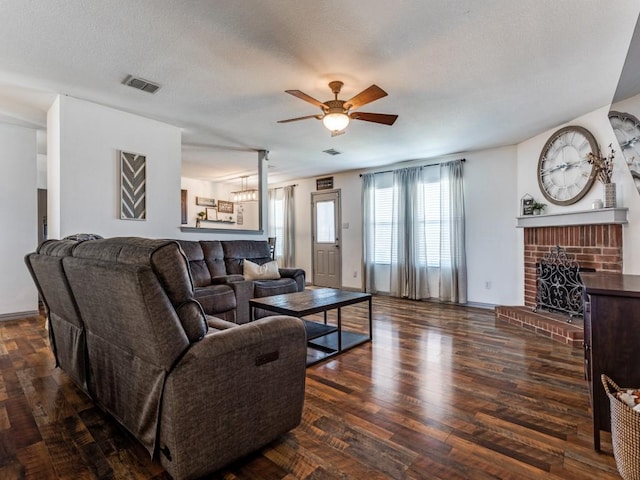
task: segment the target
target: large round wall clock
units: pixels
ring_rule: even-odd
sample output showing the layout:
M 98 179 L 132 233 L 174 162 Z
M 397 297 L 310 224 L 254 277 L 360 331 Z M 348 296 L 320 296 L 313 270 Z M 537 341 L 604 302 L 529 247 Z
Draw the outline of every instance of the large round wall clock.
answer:
M 537 173 L 539 186 L 545 198 L 550 202 L 557 205 L 569 205 L 579 201 L 589 190 L 595 181 L 596 169 L 587 159 L 587 154 L 591 152 L 599 154 L 598 146 L 594 137 L 587 129 L 577 126 L 569 126 L 560 129 L 552 134 L 545 144 L 540 154 Z
M 633 115 L 623 112 L 609 111 L 609 119 L 627 164 L 629 168 L 638 191 L 640 192 L 640 121 Z

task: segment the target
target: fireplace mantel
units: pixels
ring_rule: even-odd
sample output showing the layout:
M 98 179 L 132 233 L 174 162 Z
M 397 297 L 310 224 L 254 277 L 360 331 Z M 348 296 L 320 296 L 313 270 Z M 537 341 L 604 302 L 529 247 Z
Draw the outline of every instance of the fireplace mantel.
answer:
M 620 224 L 626 224 L 628 208 L 603 208 L 581 211 L 573 211 L 565 213 L 561 213 L 541 215 L 530 215 L 517 217 L 517 228 L 548 227 L 578 225 Z

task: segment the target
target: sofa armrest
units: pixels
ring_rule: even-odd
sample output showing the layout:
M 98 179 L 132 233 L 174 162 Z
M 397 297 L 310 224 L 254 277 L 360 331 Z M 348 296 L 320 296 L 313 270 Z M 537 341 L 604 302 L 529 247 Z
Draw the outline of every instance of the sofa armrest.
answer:
M 250 320 L 250 314 L 249 301 L 254 295 L 254 285 L 252 281 L 244 280 L 240 281 L 229 282 L 228 284 L 234 291 L 236 299 L 236 308 L 235 323 L 240 324 L 248 323 Z
M 237 324 L 219 318 L 214 316 L 206 315 L 206 319 L 208 327 L 217 330 L 225 330 L 229 328 L 236 327 Z
M 296 281 L 298 290 L 296 291 L 303 291 L 305 288 L 305 270 L 298 268 L 280 268 L 279 271 L 281 277 L 286 278 L 292 278 Z
M 216 470 L 236 459 L 260 448 L 300 423 L 304 400 L 306 357 L 306 339 L 303 322 L 297 318 L 285 316 L 272 316 L 248 324 L 209 334 L 190 348 L 167 377 L 162 406 L 159 439 L 160 461 L 174 478 L 195 478 Z

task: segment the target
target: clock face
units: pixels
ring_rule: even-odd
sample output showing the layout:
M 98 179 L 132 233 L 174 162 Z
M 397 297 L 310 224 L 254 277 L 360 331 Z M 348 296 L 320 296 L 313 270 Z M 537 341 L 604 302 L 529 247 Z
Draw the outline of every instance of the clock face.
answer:
M 609 119 L 626 162 L 630 170 L 637 189 L 640 193 L 640 121 L 634 116 L 630 114 L 622 112 L 611 111 L 609 114 Z
M 593 135 L 583 127 L 575 126 L 561 128 L 550 136 L 541 152 L 538 164 L 538 182 L 541 190 L 546 199 L 552 203 L 559 205 L 570 205 L 581 199 L 589 190 L 594 182 L 596 173 L 595 167 L 587 161 L 587 154 L 591 152 L 598 153 L 599 149 Z

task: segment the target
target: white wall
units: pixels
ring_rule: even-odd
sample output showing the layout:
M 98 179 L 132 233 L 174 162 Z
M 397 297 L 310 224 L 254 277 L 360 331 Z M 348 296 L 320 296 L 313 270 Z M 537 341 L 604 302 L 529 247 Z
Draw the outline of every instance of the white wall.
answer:
M 519 198 L 515 181 L 517 169 L 516 158 L 516 147 L 511 147 L 466 153 L 464 170 L 468 279 L 468 301 L 498 305 L 513 305 L 517 299 L 517 272 L 514 268 L 518 252 L 518 238 L 515 218 L 519 208 Z
M 584 127 L 592 133 L 600 146 L 601 151 L 606 154 L 611 142 L 616 152 L 616 157 L 612 179 L 617 185 L 617 206 L 629 208 L 628 217 L 629 223 L 623 226 L 623 273 L 640 274 L 640 252 L 634 247 L 640 237 L 640 197 L 625 162 L 608 119 L 609 106 L 605 106 L 558 126 L 519 144 L 517 148 L 517 161 L 518 165 L 517 180 L 518 199 L 527 192 L 541 202 L 544 198 L 538 186 L 536 173 L 539 156 L 544 145 L 553 132 L 567 125 L 576 125 Z M 602 185 L 596 181 L 592 189 L 580 200 L 572 205 L 566 206 L 548 205 L 544 213 L 549 214 L 574 211 L 589 210 L 594 200 L 603 198 Z M 518 272 L 519 304 L 524 302 L 523 232 L 518 228 L 519 243 L 518 262 Z
M 517 298 L 516 271 L 513 266 L 517 259 L 517 235 L 515 225 L 519 199 L 516 192 L 516 147 L 507 147 L 438 158 L 387 166 L 382 170 L 434 163 L 466 157 L 464 168 L 468 278 L 468 302 L 491 304 L 514 304 Z M 334 187 L 341 190 L 342 222 L 341 242 L 342 262 L 342 284 L 344 288 L 362 289 L 362 238 L 361 171 L 334 174 Z M 306 269 L 310 282 L 312 268 L 310 195 L 315 189 L 315 178 L 286 182 L 280 185 L 295 183 L 296 221 L 296 266 Z M 274 184 L 269 187 L 281 186 Z M 487 281 L 490 288 L 486 288 Z
M 37 189 L 47 189 L 47 156 L 42 154 L 37 154 Z
M 23 260 L 24 255 L 35 250 L 37 242 L 37 205 L 36 130 L 8 124 L 0 124 L 0 163 L 2 167 L 0 178 L 0 223 L 3 227 L 3 233 L 0 238 L 0 317 L 8 318 L 29 315 L 37 311 L 37 292 Z
M 49 238 L 59 238 L 76 233 L 95 233 L 106 237 L 117 236 L 176 237 L 179 232 L 180 212 L 181 130 L 173 126 L 67 96 L 59 96 L 48 113 L 48 162 Z M 119 149 L 146 155 L 147 217 L 145 221 L 120 220 L 119 204 Z

